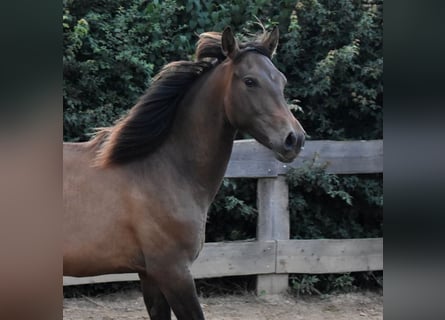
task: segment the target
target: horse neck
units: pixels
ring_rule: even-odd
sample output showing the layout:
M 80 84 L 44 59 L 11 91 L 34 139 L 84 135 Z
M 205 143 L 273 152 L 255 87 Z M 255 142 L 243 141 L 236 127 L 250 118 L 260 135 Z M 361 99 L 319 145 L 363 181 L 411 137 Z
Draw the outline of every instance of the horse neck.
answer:
M 222 64 L 209 71 L 197 80 L 185 96 L 178 109 L 170 136 L 165 143 L 163 148 L 167 153 L 174 168 L 193 188 L 194 192 L 198 192 L 198 198 L 207 199 L 209 203 L 213 200 L 222 180 L 230 157 L 236 130 L 230 124 L 225 116 L 224 99 L 229 80 L 230 66 Z

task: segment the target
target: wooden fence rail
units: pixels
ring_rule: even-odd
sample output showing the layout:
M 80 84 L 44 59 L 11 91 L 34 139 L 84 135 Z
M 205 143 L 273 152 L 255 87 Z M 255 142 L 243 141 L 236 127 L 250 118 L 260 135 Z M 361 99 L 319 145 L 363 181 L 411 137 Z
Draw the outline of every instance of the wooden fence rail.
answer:
M 244 275 L 258 275 L 257 292 L 266 293 L 277 293 L 287 290 L 289 273 L 307 273 L 312 274 L 383 270 L 383 238 L 365 239 L 341 239 L 289 240 L 288 186 L 285 179 L 286 173 L 292 168 L 300 167 L 305 161 L 328 165 L 325 170 L 329 173 L 343 174 L 376 173 L 383 172 L 383 140 L 359 141 L 308 141 L 300 156 L 291 164 L 283 164 L 274 159 L 273 153 L 253 140 L 235 141 L 231 158 L 225 176 L 229 178 L 249 177 L 258 179 L 257 203 L 259 212 L 256 241 L 245 241 L 206 243 L 196 262 L 192 265 L 192 272 L 195 278 L 203 278 Z M 116 274 L 82 278 L 63 277 L 63 285 L 75 285 L 80 284 L 138 280 L 137 274 Z

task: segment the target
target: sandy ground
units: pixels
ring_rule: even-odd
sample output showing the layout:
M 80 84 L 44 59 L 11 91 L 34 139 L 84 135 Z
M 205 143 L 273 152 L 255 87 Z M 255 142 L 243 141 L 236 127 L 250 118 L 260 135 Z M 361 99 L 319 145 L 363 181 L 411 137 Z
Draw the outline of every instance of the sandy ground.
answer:
M 335 295 L 297 298 L 290 295 L 286 295 L 266 297 L 259 297 L 249 294 L 238 296 L 223 296 L 208 298 L 199 298 L 207 320 L 298 320 L 302 319 L 319 320 L 346 320 L 383 319 L 383 295 L 376 293 L 366 292 L 364 293 L 352 293 Z M 114 293 L 97 297 L 64 298 L 63 319 L 68 320 L 106 320 L 123 319 L 134 320 L 149 319 L 144 306 L 141 293 L 135 290 L 118 293 Z

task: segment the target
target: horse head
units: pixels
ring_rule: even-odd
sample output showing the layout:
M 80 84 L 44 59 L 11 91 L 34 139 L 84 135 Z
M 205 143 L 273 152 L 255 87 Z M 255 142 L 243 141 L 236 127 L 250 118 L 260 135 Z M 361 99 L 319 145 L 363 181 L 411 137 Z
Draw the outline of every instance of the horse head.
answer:
M 285 100 L 283 91 L 287 81 L 286 77 L 276 68 L 271 59 L 277 47 L 279 35 L 278 28 L 264 35 L 259 41 L 252 43 L 238 43 L 229 27 L 227 27 L 221 37 L 222 50 L 226 58 L 224 62 L 225 66 L 231 69 L 231 76 L 228 80 L 227 91 L 225 97 L 224 106 L 227 118 L 231 125 L 238 129 L 249 134 L 262 144 L 273 151 L 277 159 L 283 162 L 291 162 L 299 153 L 304 146 L 305 132 L 298 120 L 292 114 Z

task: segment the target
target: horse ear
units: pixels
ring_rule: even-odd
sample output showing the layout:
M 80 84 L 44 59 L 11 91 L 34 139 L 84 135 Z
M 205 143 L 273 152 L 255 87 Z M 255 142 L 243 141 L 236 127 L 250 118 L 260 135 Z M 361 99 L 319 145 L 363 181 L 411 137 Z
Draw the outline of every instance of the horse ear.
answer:
M 263 45 L 269 50 L 270 54 L 270 56 L 273 56 L 274 55 L 278 45 L 279 37 L 279 31 L 278 26 L 275 26 L 273 30 L 267 35 L 263 41 Z
M 230 57 L 228 58 L 233 59 L 239 50 L 237 42 L 233 34 L 232 30 L 229 26 L 224 29 L 224 30 L 222 34 L 221 44 L 222 46 L 222 50 L 225 56 Z

